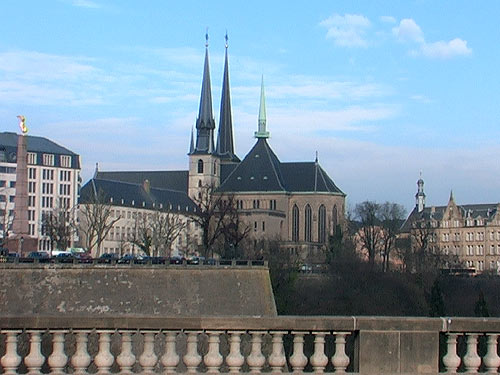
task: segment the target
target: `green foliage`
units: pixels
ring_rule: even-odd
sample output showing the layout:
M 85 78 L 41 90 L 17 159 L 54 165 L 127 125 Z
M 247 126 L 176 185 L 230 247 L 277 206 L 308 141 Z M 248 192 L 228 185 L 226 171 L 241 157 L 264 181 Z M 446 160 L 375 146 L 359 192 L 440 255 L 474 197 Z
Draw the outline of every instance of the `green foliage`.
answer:
M 429 298 L 429 317 L 441 317 L 445 315 L 445 307 L 443 297 L 441 290 L 440 284 L 438 279 L 436 279 L 433 284 L 431 290 Z

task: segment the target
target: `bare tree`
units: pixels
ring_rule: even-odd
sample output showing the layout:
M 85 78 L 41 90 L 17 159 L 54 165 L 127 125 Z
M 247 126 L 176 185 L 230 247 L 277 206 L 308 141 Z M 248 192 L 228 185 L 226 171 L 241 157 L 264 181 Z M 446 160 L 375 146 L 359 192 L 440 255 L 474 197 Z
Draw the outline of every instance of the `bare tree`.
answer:
M 202 233 L 203 256 L 207 257 L 213 255 L 213 249 L 214 245 L 219 238 L 226 231 L 228 235 L 230 231 L 227 231 L 230 225 L 230 217 L 234 218 L 235 206 L 234 197 L 221 194 L 215 192 L 215 187 L 212 185 L 207 185 L 200 188 L 199 196 L 193 200 L 199 207 L 198 215 L 193 216 L 193 220 L 200 226 Z
M 4 196 L 3 201 L 0 207 L 0 211 L 2 231 L 1 246 L 3 246 L 7 243 L 10 232 L 14 219 L 14 214 L 11 215 L 9 211 L 8 206 L 10 200 L 10 196 L 6 193 Z M 0 190 L 0 193 L 4 193 L 2 192 L 8 190 L 4 188 Z
M 92 252 L 95 248 L 97 253 L 99 253 L 101 248 L 102 243 L 114 224 L 120 220 L 120 216 L 112 217 L 113 210 L 106 197 L 105 193 L 101 190 L 96 191 L 93 188 L 93 192 L 82 197 L 84 203 L 79 204 L 79 220 L 78 229 L 79 233 L 84 235 L 87 248 Z
M 383 273 L 389 271 L 390 263 L 390 255 L 393 249 L 395 248 L 397 235 L 405 217 L 405 211 L 403 206 L 399 204 L 390 202 L 386 202 L 379 206 L 379 215 L 382 227 L 381 240 L 382 269 Z
M 60 207 L 58 206 L 51 211 L 42 214 L 41 229 L 41 234 L 49 237 L 52 243 L 52 248 L 63 250 L 66 250 L 71 244 L 72 239 L 76 231 L 76 226 L 73 219 L 74 215 L 73 210 L 65 207 Z
M 170 257 L 173 244 L 187 226 L 186 220 L 184 220 L 179 213 L 155 211 L 150 213 L 145 213 L 140 216 L 136 217 L 135 227 L 129 239 L 130 242 L 137 246 L 145 253 L 150 256 L 153 255 Z
M 224 210 L 225 216 L 222 221 L 222 238 L 224 243 L 222 245 L 224 253 L 223 257 L 227 259 L 238 258 L 243 255 L 243 249 L 240 249 L 240 245 L 248 236 L 251 231 L 251 227 L 246 223 L 242 219 L 240 211 L 237 209 L 237 205 L 234 196 L 229 196 L 223 201 L 226 206 Z
M 366 201 L 356 205 L 354 210 L 356 219 L 360 222 L 361 227 L 359 231 L 359 238 L 362 245 L 367 251 L 370 266 L 373 267 L 375 261 L 375 257 L 380 245 L 380 241 L 382 237 L 382 233 L 380 217 L 380 205 L 373 201 Z

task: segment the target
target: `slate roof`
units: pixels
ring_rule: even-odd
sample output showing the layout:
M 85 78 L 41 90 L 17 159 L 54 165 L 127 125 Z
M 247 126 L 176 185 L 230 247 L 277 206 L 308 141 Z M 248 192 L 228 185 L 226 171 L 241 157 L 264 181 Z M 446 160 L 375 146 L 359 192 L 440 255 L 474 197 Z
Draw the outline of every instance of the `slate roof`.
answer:
M 78 154 L 75 153 L 46 138 L 37 136 L 26 135 L 26 143 L 28 152 L 36 153 L 40 155 L 44 153 L 59 155 L 65 155 L 72 156 L 72 168 L 79 169 L 80 167 Z M 0 132 L 0 151 L 4 151 L 6 161 L 14 163 L 16 162 L 17 148 L 18 134 L 11 132 Z M 54 166 L 58 167 L 60 161 L 58 157 L 55 160 Z M 42 161 L 42 157 L 38 155 L 37 159 L 40 165 Z
M 401 227 L 401 232 L 409 232 L 412 223 L 417 220 L 428 220 L 433 219 L 437 221 L 441 221 L 448 206 L 432 206 L 428 207 L 425 207 L 423 211 L 419 213 L 416 206 Z M 462 217 L 475 219 L 480 217 L 484 219 L 493 218 L 497 211 L 499 204 L 496 203 L 492 204 L 474 204 L 456 205 L 461 212 Z
M 240 164 L 239 163 L 221 185 L 218 190 L 222 192 L 325 192 L 345 195 L 333 182 L 323 169 L 316 162 L 281 163 L 267 142 L 266 138 L 259 138 L 254 146 Z
M 149 180 L 151 187 L 171 190 L 187 193 L 188 189 L 188 182 L 189 174 L 187 170 L 175 170 L 173 171 L 112 171 L 106 172 L 98 171 L 95 178 L 99 179 L 125 182 L 142 185 L 145 179 Z
M 193 213 L 197 212 L 197 205 L 183 192 L 176 191 L 151 187 L 149 193 L 144 188 L 142 184 L 137 184 L 126 182 L 107 180 L 99 178 L 93 178 L 82 187 L 80 194 L 80 203 L 85 203 L 89 202 L 90 194 L 101 190 L 105 193 L 106 199 L 109 203 L 112 197 L 112 204 L 122 206 L 138 208 L 167 210 L 176 212 Z

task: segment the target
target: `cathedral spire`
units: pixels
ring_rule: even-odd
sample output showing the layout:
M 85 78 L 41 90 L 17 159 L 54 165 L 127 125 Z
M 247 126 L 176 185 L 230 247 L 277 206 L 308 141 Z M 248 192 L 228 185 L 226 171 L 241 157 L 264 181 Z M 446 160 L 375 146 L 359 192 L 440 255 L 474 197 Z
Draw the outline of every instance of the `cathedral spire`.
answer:
M 221 100 L 220 119 L 218 132 L 216 154 L 225 160 L 235 161 L 239 161 L 239 159 L 234 153 L 234 146 L 233 133 L 231 104 L 230 91 L 229 78 L 228 55 L 228 36 L 226 31 L 225 40 L 225 58 Z
M 263 77 L 262 75 L 261 86 L 260 105 L 259 109 L 258 126 L 258 131 L 254 133 L 256 138 L 265 138 L 263 139 L 269 138 L 269 133 L 266 129 L 266 108 L 265 103 L 264 82 Z
M 212 100 L 208 50 L 208 32 L 206 36 L 204 69 L 198 118 L 197 117 L 196 124 L 197 133 L 196 142 L 195 153 L 212 153 L 208 150 L 213 150 L 213 132 L 215 128 L 215 123 L 212 110 Z

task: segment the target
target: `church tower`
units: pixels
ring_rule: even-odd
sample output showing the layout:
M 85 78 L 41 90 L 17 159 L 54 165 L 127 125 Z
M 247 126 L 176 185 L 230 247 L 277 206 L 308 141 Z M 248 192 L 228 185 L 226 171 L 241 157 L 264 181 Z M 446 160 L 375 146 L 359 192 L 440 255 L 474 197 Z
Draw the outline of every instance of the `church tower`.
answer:
M 231 164 L 237 163 L 241 162 L 234 152 L 234 142 L 233 135 L 232 116 L 230 92 L 228 58 L 228 37 L 226 32 L 225 41 L 225 59 L 222 90 L 219 125 L 217 141 L 216 154 L 221 158 L 220 162 L 223 164 Z
M 421 176 L 417 182 L 417 185 L 418 189 L 416 195 L 415 194 L 416 200 L 416 204 L 417 212 L 421 212 L 424 210 L 425 206 L 425 198 L 426 196 L 424 192 L 424 182 Z
M 210 187 L 215 188 L 219 186 L 220 182 L 220 161 L 214 146 L 214 136 L 215 122 L 212 110 L 212 100 L 208 50 L 208 34 L 206 34 L 205 54 L 204 69 L 201 92 L 199 112 L 196 122 L 196 140 L 192 133 L 189 157 L 189 170 L 188 193 L 190 197 L 196 201 L 201 198 L 202 188 Z

